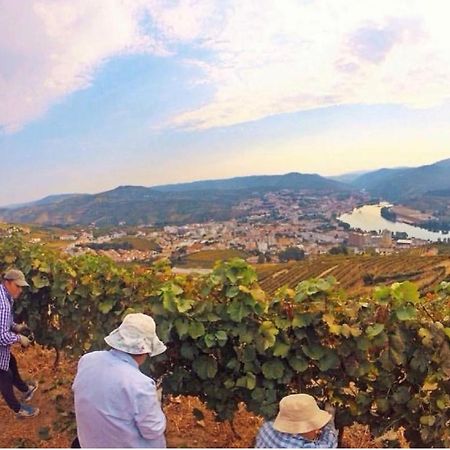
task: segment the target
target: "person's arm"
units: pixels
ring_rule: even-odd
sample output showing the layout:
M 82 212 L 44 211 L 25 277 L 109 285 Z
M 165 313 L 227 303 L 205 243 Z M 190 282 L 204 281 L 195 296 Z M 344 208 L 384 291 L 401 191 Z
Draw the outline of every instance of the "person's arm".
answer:
M 0 346 L 8 346 L 20 341 L 19 335 L 15 333 L 10 330 L 11 318 L 11 314 L 10 307 L 7 300 L 0 298 Z
M 137 392 L 135 422 L 143 438 L 151 440 L 161 438 L 164 434 L 166 427 L 166 418 L 162 410 L 161 405 L 158 399 L 155 384 L 151 382 Z

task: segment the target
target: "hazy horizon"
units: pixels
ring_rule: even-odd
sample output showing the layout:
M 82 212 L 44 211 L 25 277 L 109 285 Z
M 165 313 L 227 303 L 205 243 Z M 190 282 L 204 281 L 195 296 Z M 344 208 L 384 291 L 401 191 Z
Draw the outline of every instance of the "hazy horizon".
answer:
M 23 203 L 62 193 L 97 193 L 123 185 L 152 186 L 240 176 L 280 174 L 294 172 L 334 176 L 357 171 L 429 164 L 450 157 L 450 31 L 445 11 L 450 11 L 450 5 L 444 0 L 417 1 L 321 0 L 257 0 L 239 1 L 197 0 L 58 0 L 32 0 L 25 2 L 0 1 L 0 151 L 4 176 L 0 180 L 0 206 Z
M 224 180 L 234 178 L 257 176 L 269 176 L 284 175 L 291 172 L 284 172 L 282 173 L 270 173 L 248 174 L 234 176 L 221 178 L 208 178 L 196 179 L 185 181 L 176 181 L 168 183 L 164 183 L 151 185 L 131 184 L 125 184 L 119 183 L 107 189 L 89 192 L 52 192 L 39 198 L 33 198 L 19 202 L 4 204 L 0 204 L 0 208 L 16 206 L 22 204 L 26 204 L 41 200 L 47 197 L 63 195 L 74 195 L 97 194 L 111 190 L 121 186 L 155 187 L 159 186 L 183 184 L 187 183 L 218 180 Z M 375 171 L 383 169 L 413 168 L 417 166 L 395 166 L 393 167 L 380 167 L 372 169 L 363 170 L 359 170 L 333 175 L 325 175 L 318 173 L 310 173 L 302 172 L 302 174 L 313 174 L 328 178 L 332 178 L 341 176 L 361 173 L 361 174 Z M 432 164 L 440 161 L 432 161 L 431 164 Z

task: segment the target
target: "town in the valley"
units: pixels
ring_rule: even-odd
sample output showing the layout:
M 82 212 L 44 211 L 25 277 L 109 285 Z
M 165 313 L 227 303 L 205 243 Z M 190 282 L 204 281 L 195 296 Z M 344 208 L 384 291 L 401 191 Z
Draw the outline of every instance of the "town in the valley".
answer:
M 428 241 L 409 237 L 403 233 L 392 233 L 387 230 L 367 232 L 350 229 L 349 225 L 339 220 L 340 215 L 370 201 L 369 196 L 363 192 L 357 194 L 339 193 L 324 195 L 306 191 L 294 192 L 288 190 L 268 193 L 256 198 L 241 202 L 235 209 L 241 213 L 237 217 L 227 221 L 157 226 L 150 224 L 130 226 L 123 222 L 117 226 L 97 227 L 94 223 L 87 226 L 40 228 L 19 225 L 32 242 L 50 242 L 70 255 L 74 255 L 88 252 L 107 256 L 118 262 L 151 261 L 163 258 L 170 258 L 175 264 L 190 255 L 206 251 L 236 250 L 240 252 L 249 263 L 279 262 L 288 248 L 293 259 L 301 259 L 323 254 L 357 254 L 366 253 L 386 255 L 398 252 L 404 249 L 426 245 Z M 4 227 L 3 233 L 11 232 L 11 227 Z

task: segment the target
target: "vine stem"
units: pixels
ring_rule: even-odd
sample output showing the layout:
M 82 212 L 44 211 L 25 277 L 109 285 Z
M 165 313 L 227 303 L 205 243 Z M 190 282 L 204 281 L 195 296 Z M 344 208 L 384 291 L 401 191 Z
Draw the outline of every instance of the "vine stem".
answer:
M 435 322 L 436 320 L 429 312 L 425 307 L 424 305 L 419 305 L 432 321 Z
M 53 370 L 56 370 L 58 368 L 60 360 L 60 352 L 58 348 L 56 347 L 54 347 L 55 353 L 55 357 L 53 365 Z

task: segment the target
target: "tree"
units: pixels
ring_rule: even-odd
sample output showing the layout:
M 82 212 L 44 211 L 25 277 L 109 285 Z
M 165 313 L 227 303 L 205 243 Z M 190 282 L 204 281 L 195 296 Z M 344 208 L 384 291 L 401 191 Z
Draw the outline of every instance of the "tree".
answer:
M 279 253 L 279 258 L 281 262 L 286 262 L 290 260 L 292 260 L 299 261 L 304 259 L 305 258 L 305 254 L 304 250 L 300 249 L 297 247 L 288 247 L 283 251 Z
M 340 255 L 338 254 L 348 255 L 348 248 L 344 245 L 340 245 L 331 248 L 328 253 L 332 255 Z

